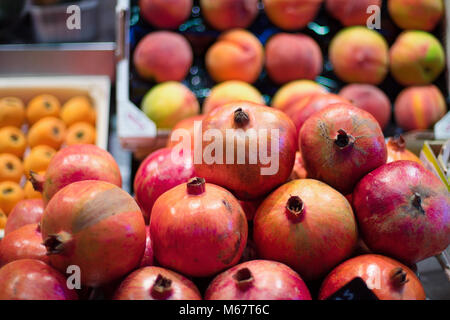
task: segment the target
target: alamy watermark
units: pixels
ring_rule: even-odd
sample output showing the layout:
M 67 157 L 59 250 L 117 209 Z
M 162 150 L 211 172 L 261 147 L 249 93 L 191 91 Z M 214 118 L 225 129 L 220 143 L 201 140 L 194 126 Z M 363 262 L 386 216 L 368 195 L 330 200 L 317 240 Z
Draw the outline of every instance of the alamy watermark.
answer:
M 68 30 L 80 30 L 81 28 L 81 10 L 79 6 L 77 5 L 71 5 L 67 7 L 66 13 L 69 15 L 66 21 L 66 25 Z

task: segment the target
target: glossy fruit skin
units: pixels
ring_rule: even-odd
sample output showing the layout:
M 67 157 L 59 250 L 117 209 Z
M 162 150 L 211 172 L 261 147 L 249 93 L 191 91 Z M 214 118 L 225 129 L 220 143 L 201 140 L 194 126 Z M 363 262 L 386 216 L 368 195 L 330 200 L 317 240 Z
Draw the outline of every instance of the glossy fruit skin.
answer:
M 355 277 L 360 277 L 365 281 L 367 285 L 380 300 L 425 300 L 426 296 L 422 285 L 414 272 L 406 266 L 395 260 L 381 255 L 371 254 L 366 254 L 351 259 L 344 262 L 334 269 L 325 279 L 322 284 L 319 294 L 319 299 L 324 300 L 338 290 Z M 401 268 L 406 274 L 406 279 L 409 281 L 400 286 L 396 285 L 394 280 L 392 274 L 396 268 Z
M 0 270 L 0 300 L 78 300 L 76 292 L 67 288 L 66 280 L 63 275 L 42 261 L 30 259 L 22 259 L 10 263 L 4 266 Z
M 422 164 L 422 163 L 418 157 L 413 153 L 407 149 L 404 140 L 401 136 L 397 138 L 389 138 L 387 142 L 387 150 L 388 154 L 387 163 L 400 160 L 407 160 L 414 161 L 420 164 Z
M 10 233 L 1 240 L 0 245 L 0 267 L 12 261 L 23 259 L 33 259 L 40 260 L 47 263 L 49 262 L 46 249 L 42 242 L 42 236 L 38 224 L 28 224 Z
M 176 131 L 177 133 L 177 129 L 182 129 L 187 130 L 188 133 L 191 138 L 191 148 L 193 151 L 194 145 L 194 126 L 196 121 L 200 121 L 201 122 L 205 116 L 202 114 L 190 117 L 180 121 L 174 126 L 168 139 L 166 147 L 170 148 L 175 146 L 179 143 L 183 143 L 183 140 L 179 140 L 182 138 L 176 138 L 175 136 Z
M 258 209 L 254 221 L 253 237 L 260 257 L 264 259 L 279 261 L 289 266 L 299 273 L 304 280 L 314 280 L 325 274 L 344 259 L 350 256 L 357 243 L 358 233 L 355 219 L 350 205 L 343 195 L 327 185 L 319 181 L 310 179 L 302 179 L 289 182 L 280 187 L 267 197 Z M 287 209 L 288 200 L 292 197 L 299 197 L 303 202 L 304 208 L 296 218 Z
M 175 272 L 159 267 L 153 266 L 139 269 L 130 274 L 121 284 L 114 296 L 114 300 L 201 300 L 201 296 L 199 291 L 195 285 L 187 278 Z M 168 297 L 160 298 L 152 295 L 152 288 L 159 274 L 160 275 L 172 281 L 171 283 L 172 291 Z
M 19 228 L 28 224 L 39 223 L 42 217 L 44 210 L 44 202 L 40 199 L 28 199 L 18 202 L 10 213 L 8 219 L 5 229 L 5 236 L 10 233 Z
M 300 131 L 299 143 L 308 177 L 323 181 L 344 194 L 351 193 L 355 184 L 365 175 L 369 172 L 386 163 L 387 155 L 386 145 L 382 131 L 376 119 L 366 111 L 346 104 L 334 104 L 316 113 L 306 120 Z M 340 130 L 343 130 L 348 137 L 348 143 L 342 147 L 338 144 L 341 136 Z
M 295 159 L 295 153 L 297 149 L 295 127 L 291 120 L 281 111 L 265 106 L 247 102 L 239 102 L 226 105 L 207 114 L 202 123 L 202 134 L 211 129 L 216 129 L 221 132 L 223 139 L 222 149 L 223 153 L 222 164 L 215 163 L 207 164 L 203 158 L 198 162 L 194 157 L 194 166 L 197 175 L 204 178 L 209 182 L 226 188 L 232 192 L 241 200 L 252 200 L 262 197 L 287 180 L 291 174 Z M 268 154 L 273 146 L 271 140 L 273 133 L 278 133 L 278 158 L 279 164 L 277 174 L 270 174 L 270 170 L 277 168 L 270 168 L 274 161 L 271 161 L 267 164 L 262 164 L 259 155 L 256 164 L 250 164 L 249 154 L 250 144 L 259 145 L 260 129 L 266 130 L 267 138 L 264 142 L 267 146 Z M 244 164 L 237 164 L 237 142 L 227 138 L 227 129 L 241 129 L 245 131 L 252 129 L 257 133 L 245 141 L 245 159 Z M 239 108 L 249 116 L 249 122 L 242 126 L 237 125 L 234 118 Z M 234 145 L 234 159 L 233 164 L 227 164 L 226 153 L 228 143 Z M 202 155 L 211 142 L 203 142 Z M 263 173 L 262 169 L 268 170 L 269 174 Z M 254 142 L 249 142 L 250 138 Z
M 235 266 L 220 274 L 212 281 L 207 290 L 205 296 L 205 300 L 311 300 L 311 295 L 305 283 L 297 273 L 287 266 L 278 262 L 266 260 L 253 260 Z M 238 271 L 246 268 L 250 270 L 253 280 L 249 285 L 240 285 L 234 277 Z
M 429 257 L 441 253 L 450 243 L 450 197 L 447 189 L 441 181 L 421 165 L 413 161 L 401 160 L 386 164 L 368 174 L 358 183 L 353 194 L 353 203 L 363 239 L 367 245 L 372 251 L 390 256 L 410 265 Z
M 245 214 L 238 202 L 230 192 L 218 186 L 206 183 L 204 192 L 198 195 L 192 195 L 187 192 L 187 184 L 178 185 L 160 196 L 156 201 L 153 208 L 150 223 L 150 231 L 155 258 L 161 265 L 189 276 L 202 277 L 213 275 L 236 264 L 241 257 L 247 241 L 248 227 Z
M 78 265 L 81 270 L 81 284 L 93 287 L 97 287 L 117 279 L 125 275 L 138 266 L 144 253 L 145 245 L 145 223 L 138 205 L 131 196 L 116 186 L 107 182 L 87 180 L 73 183 L 60 190 L 50 201 L 45 209 L 41 224 L 42 237 L 49 253 L 51 265 L 62 272 L 70 265 Z M 56 236 L 57 240 L 49 241 Z
M 162 29 L 168 28 L 169 29 L 175 29 L 187 19 L 191 13 L 193 2 L 192 0 L 144 0 L 140 0 L 139 3 L 140 11 L 142 16 L 147 22 L 156 26 Z
M 43 198 L 45 205 L 60 190 L 64 187 L 74 182 L 86 180 L 98 180 L 111 183 L 120 187 L 122 186 L 122 180 L 119 168 L 115 160 L 110 153 L 94 145 L 84 144 L 79 144 L 66 147 L 57 152 L 51 161 L 45 175 L 45 180 L 43 186 Z
M 185 183 L 194 176 L 194 167 L 191 158 L 186 156 L 182 161 L 172 161 L 172 148 L 164 148 L 156 151 L 149 155 L 141 164 L 135 176 L 134 187 L 135 197 L 143 212 L 146 222 L 148 223 L 154 203 L 163 193 L 180 184 Z M 183 157 L 183 150 L 180 150 L 178 154 Z
M 154 259 L 153 248 L 151 240 L 149 225 L 145 227 L 146 233 L 146 242 L 145 247 L 144 254 L 141 260 L 139 267 L 143 267 L 152 266 L 154 263 Z

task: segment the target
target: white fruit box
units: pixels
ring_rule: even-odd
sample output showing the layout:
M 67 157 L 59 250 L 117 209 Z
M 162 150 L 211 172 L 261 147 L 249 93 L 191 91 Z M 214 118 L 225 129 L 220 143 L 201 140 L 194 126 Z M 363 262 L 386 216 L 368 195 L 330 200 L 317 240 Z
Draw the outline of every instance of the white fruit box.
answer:
M 13 96 L 21 99 L 26 104 L 34 97 L 41 94 L 50 94 L 56 96 L 62 105 L 71 98 L 75 96 L 84 96 L 91 100 L 97 116 L 96 125 L 97 136 L 96 141 L 97 146 L 107 150 L 108 144 L 109 118 L 110 94 L 110 79 L 106 76 L 32 76 L 28 77 L 0 77 L 0 98 L 9 96 Z

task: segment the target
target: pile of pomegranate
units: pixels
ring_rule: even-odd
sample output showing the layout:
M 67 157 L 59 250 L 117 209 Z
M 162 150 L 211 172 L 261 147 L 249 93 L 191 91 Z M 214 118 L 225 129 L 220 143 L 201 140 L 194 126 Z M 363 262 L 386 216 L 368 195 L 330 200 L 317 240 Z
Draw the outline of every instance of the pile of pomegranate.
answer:
M 75 145 L 64 148 L 54 157 L 44 177 L 31 173 L 31 179 L 36 189 L 43 192 L 43 200 L 25 200 L 17 204 L 8 219 L 4 238 L 0 243 L 0 299 L 92 299 L 92 291 L 103 291 L 106 298 L 122 300 L 222 299 L 245 300 L 272 299 L 302 300 L 327 299 L 357 276 L 361 278 L 378 299 L 425 299 L 425 292 L 414 270 L 415 263 L 441 253 L 450 243 L 450 195 L 444 184 L 421 164 L 419 159 L 405 149 L 405 141 L 400 137 L 386 141 L 377 120 L 367 112 L 335 97 L 315 101 L 309 110 L 296 117 L 266 106 L 245 102 L 235 102 L 210 111 L 200 120 L 202 125 L 195 134 L 203 137 L 212 131 L 223 138 L 213 145 L 204 143 L 183 151 L 174 143 L 149 155 L 141 164 L 134 181 L 134 197 L 121 189 L 121 176 L 118 165 L 109 153 L 95 146 Z M 249 152 L 239 159 L 239 143 L 248 151 L 252 146 L 273 160 L 277 151 L 278 169 L 274 174 L 261 174 L 273 165 Z M 216 162 L 196 162 L 197 150 L 203 155 L 210 153 Z M 310 289 L 311 282 L 321 283 L 320 290 Z M 228 130 L 238 130 L 234 136 L 227 135 Z M 234 155 L 229 157 L 230 145 Z

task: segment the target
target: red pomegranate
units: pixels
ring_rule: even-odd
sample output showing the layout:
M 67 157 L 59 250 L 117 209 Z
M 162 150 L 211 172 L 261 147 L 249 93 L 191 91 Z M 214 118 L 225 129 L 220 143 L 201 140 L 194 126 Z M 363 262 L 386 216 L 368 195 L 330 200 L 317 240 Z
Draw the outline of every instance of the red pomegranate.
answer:
M 201 296 L 197 288 L 190 280 L 179 274 L 163 268 L 153 266 L 139 269 L 130 274 L 121 284 L 115 294 L 114 299 L 117 300 L 201 300 Z
M 57 152 L 51 161 L 47 169 L 44 177 L 32 172 L 30 174 L 30 179 L 36 191 L 42 192 L 43 198 L 45 205 L 62 188 L 74 182 L 86 180 L 98 180 L 108 182 L 116 185 L 122 187 L 122 181 L 120 171 L 118 165 L 110 153 L 94 145 L 80 144 L 66 147 Z
M 239 200 L 239 203 L 244 211 L 246 215 L 248 221 L 252 221 L 260 204 L 261 204 L 264 199 L 263 198 L 259 198 L 261 199 L 245 201 Z
M 78 300 L 75 290 L 68 289 L 65 277 L 42 261 L 30 259 L 23 259 L 14 261 L 4 266 L 0 270 L 0 300 Z
M 205 116 L 202 126 L 203 148 L 194 148 L 194 162 L 196 174 L 205 178 L 208 182 L 222 186 L 233 192 L 240 200 L 253 200 L 265 195 L 273 189 L 283 183 L 289 178 L 294 164 L 295 154 L 297 148 L 295 127 L 290 119 L 282 112 L 273 108 L 248 102 L 237 102 L 228 104 L 209 113 Z M 211 138 L 215 142 L 206 142 L 210 133 L 215 135 Z
M 351 193 L 355 184 L 365 175 L 369 172 L 386 163 L 387 155 L 386 146 L 381 128 L 375 118 L 365 111 L 347 104 L 334 104 L 312 115 L 304 124 L 300 132 L 299 143 L 308 177 L 323 181 L 344 194 Z
M 233 195 L 221 187 L 208 183 L 202 178 L 193 178 L 186 184 L 179 185 L 168 191 L 158 198 L 153 208 L 150 224 L 150 230 L 155 258 L 163 266 L 180 272 L 186 275 L 200 277 L 211 276 L 224 269 L 235 265 L 240 259 L 247 242 L 248 227 L 245 213 Z
M 154 262 L 153 251 L 153 250 L 150 233 L 149 229 L 149 225 L 145 227 L 146 233 L 146 244 L 144 254 L 141 260 L 139 267 L 141 267 L 152 266 Z
M 292 173 L 291 174 L 290 179 L 303 179 L 307 178 L 307 172 L 304 166 L 304 163 L 303 158 L 301 154 L 301 152 L 297 151 L 296 154 L 295 161 Z
M 259 208 L 254 219 L 253 237 L 260 257 L 264 259 L 279 261 L 288 265 L 296 271 L 306 280 L 314 280 L 325 274 L 341 261 L 351 255 L 356 245 L 358 237 L 356 222 L 350 205 L 343 195 L 327 185 L 319 181 L 310 179 L 302 179 L 288 182 L 269 195 Z
M 1 266 L 13 261 L 23 259 L 34 259 L 43 261 L 47 263 L 49 262 L 46 249 L 43 243 L 39 225 L 37 224 L 27 224 L 8 234 L 4 238 L 0 243 L 0 266 Z
M 88 180 L 73 183 L 60 190 L 48 203 L 43 216 L 41 226 L 42 236 L 52 265 L 63 273 L 69 265 L 76 265 L 81 268 L 81 284 L 93 287 L 98 287 L 125 275 L 138 266 L 144 253 L 145 245 L 145 224 L 140 210 L 134 199 L 123 190 L 112 184 L 101 181 Z
M 410 265 L 429 257 L 438 254 L 447 248 L 450 243 L 450 197 L 446 186 L 435 176 L 421 165 L 413 161 L 401 160 L 389 163 L 371 172 L 358 183 L 353 194 L 353 203 L 363 239 L 367 245 L 372 251 L 390 256 Z
M 18 202 L 10 213 L 5 227 L 5 236 L 17 229 L 25 225 L 29 224 L 40 223 L 44 210 L 44 202 L 40 199 L 28 199 Z
M 143 212 L 147 223 L 148 223 L 152 208 L 157 198 L 166 191 L 182 183 L 187 182 L 190 178 L 194 177 L 194 166 L 190 157 L 183 157 L 183 151 L 181 148 L 176 155 L 171 153 L 177 150 L 170 148 L 163 148 L 152 153 L 142 162 L 136 174 L 134 182 L 134 187 L 135 197 Z
M 287 115 L 291 118 L 295 125 L 298 133 L 306 120 L 317 111 L 321 110 L 330 105 L 338 103 L 349 103 L 349 101 L 335 94 L 325 93 L 326 94 L 321 94 L 310 97 L 308 102 L 304 105 L 294 105 L 294 107 L 290 108 L 285 111 Z
M 381 300 L 425 300 L 426 296 L 422 285 L 414 272 L 404 265 L 397 261 L 384 256 L 373 254 L 366 254 L 351 259 L 344 262 L 334 269 L 325 279 L 322 284 L 319 294 L 319 299 L 323 300 L 329 297 L 356 277 L 362 278 L 370 290 Z
M 167 142 L 167 147 L 173 147 L 182 141 L 179 135 L 188 134 L 191 139 L 191 146 L 192 150 L 194 147 L 194 125 L 196 121 L 202 121 L 204 117 L 203 113 L 202 115 L 198 115 L 190 117 L 180 121 L 172 130 Z M 176 130 L 180 129 L 187 130 L 183 132 L 181 132 Z
M 415 154 L 410 151 L 406 149 L 406 143 L 402 135 L 393 138 L 389 138 L 387 142 L 387 163 L 400 160 L 409 160 L 414 161 L 420 164 L 422 164 L 419 158 Z
M 205 296 L 205 300 L 311 300 L 310 292 L 301 277 L 289 267 L 279 262 L 264 260 L 254 260 L 237 265 L 226 271 L 220 274 L 212 281 L 207 290 Z

